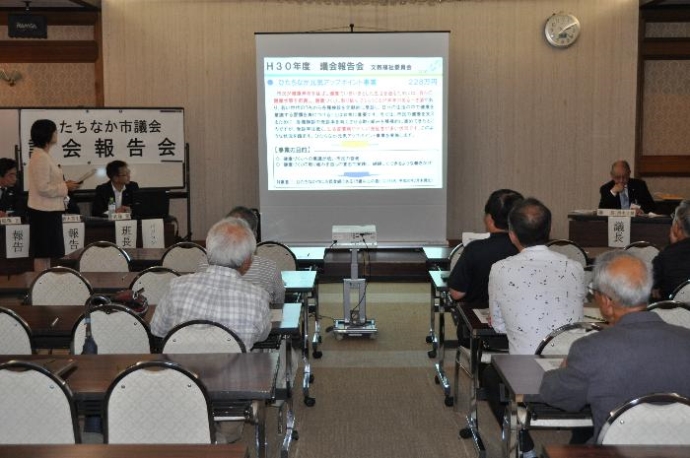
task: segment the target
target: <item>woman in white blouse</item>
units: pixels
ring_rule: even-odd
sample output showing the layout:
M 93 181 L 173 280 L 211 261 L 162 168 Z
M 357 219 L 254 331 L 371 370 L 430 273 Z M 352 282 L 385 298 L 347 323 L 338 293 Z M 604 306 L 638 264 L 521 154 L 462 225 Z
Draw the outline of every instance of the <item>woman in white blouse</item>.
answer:
M 49 154 L 50 148 L 57 143 L 57 128 L 54 122 L 46 119 L 35 121 L 31 128 L 31 139 L 33 143 L 33 148 L 28 166 L 28 181 L 29 185 L 28 210 L 30 229 L 30 242 L 34 258 L 34 269 L 38 272 L 50 267 L 50 259 L 62 257 L 64 253 L 64 245 L 62 225 L 62 215 L 65 210 L 65 198 L 69 192 L 79 189 L 80 183 L 73 181 L 65 181 L 62 171 Z

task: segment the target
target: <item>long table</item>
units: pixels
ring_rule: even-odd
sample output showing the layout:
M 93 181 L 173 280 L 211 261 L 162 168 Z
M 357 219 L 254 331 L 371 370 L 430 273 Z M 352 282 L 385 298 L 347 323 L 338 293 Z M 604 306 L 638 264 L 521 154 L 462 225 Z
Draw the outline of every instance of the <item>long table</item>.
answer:
M 196 374 L 207 389 L 215 416 L 223 416 L 239 401 L 260 400 L 257 421 L 258 455 L 262 458 L 266 456 L 265 404 L 275 398 L 275 387 L 278 368 L 278 355 L 274 353 L 239 353 L 235 354 L 163 354 L 115 355 L 104 354 L 94 355 L 50 355 L 54 363 L 74 361 L 75 368 L 62 375 L 74 395 L 79 413 L 86 415 L 97 415 L 101 414 L 107 390 L 111 383 L 121 371 L 140 361 L 169 361 L 182 365 Z M 45 360 L 47 355 L 0 355 L 0 363 L 12 360 Z
M 18 458 L 121 458 L 125 457 L 132 458 L 249 458 L 247 446 L 243 444 L 50 444 L 48 445 L 0 445 L 0 456 Z
M 543 454 L 544 458 L 686 458 L 690 456 L 690 446 L 676 446 L 668 445 L 646 446 L 635 445 L 617 446 L 585 445 L 545 445 Z
M 572 213 L 568 215 L 569 219 L 569 233 L 568 238 L 572 241 L 583 247 L 604 247 L 608 246 L 608 218 L 603 216 L 574 214 Z M 633 217 L 631 220 L 631 230 L 630 239 L 631 243 L 637 241 L 646 241 L 652 243 L 661 249 L 669 244 L 669 232 L 673 218 L 667 217 L 657 217 L 653 218 L 645 217 Z
M 427 342 L 432 344 L 432 349 L 428 353 L 429 358 L 437 358 L 434 364 L 435 376 L 436 380 L 442 388 L 445 396 L 445 406 L 453 406 L 454 402 L 454 398 L 451 394 L 451 387 L 444 370 L 445 352 L 445 313 L 451 307 L 453 307 L 453 301 L 449 296 L 447 282 L 446 280 L 448 275 L 448 271 L 430 270 L 429 275 L 431 280 L 430 301 L 430 330 L 427 338 Z M 439 320 L 437 333 L 435 326 L 435 317 L 438 313 Z

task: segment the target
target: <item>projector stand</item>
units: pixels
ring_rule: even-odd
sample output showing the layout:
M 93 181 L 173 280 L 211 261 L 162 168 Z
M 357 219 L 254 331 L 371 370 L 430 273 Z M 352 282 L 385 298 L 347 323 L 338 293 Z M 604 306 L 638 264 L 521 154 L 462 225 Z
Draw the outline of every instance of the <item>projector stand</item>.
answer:
M 342 340 L 344 335 L 353 336 L 363 336 L 367 335 L 372 339 L 377 338 L 377 331 L 374 319 L 366 320 L 366 279 L 362 278 L 358 278 L 358 248 L 351 248 L 351 278 L 344 279 L 343 290 L 343 320 L 335 320 L 333 332 L 337 340 Z M 355 289 L 358 291 L 358 300 L 357 305 L 354 310 L 350 307 L 351 291 Z

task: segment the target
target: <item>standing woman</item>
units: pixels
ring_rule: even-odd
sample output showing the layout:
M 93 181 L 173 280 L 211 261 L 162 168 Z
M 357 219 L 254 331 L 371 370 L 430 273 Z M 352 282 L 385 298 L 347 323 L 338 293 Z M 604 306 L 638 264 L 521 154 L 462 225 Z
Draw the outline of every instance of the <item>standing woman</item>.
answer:
M 49 154 L 50 148 L 57 143 L 57 128 L 54 121 L 44 119 L 35 121 L 31 128 L 31 139 L 34 146 L 28 166 L 28 181 L 29 185 L 28 210 L 30 229 L 30 243 L 33 248 L 34 264 L 34 271 L 41 271 L 50 267 L 50 259 L 64 256 L 64 245 L 62 223 L 62 215 L 65 210 L 65 197 L 71 192 L 79 188 L 80 184 L 74 181 L 65 181 L 62 171 Z

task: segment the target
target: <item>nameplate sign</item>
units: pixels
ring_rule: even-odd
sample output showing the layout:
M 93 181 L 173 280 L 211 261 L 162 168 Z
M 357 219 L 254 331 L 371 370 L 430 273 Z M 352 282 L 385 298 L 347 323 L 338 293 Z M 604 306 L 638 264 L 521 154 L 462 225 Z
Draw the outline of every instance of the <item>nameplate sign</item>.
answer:
M 131 214 L 129 213 L 113 213 L 109 215 L 108 219 L 112 221 L 116 221 L 131 220 Z
M 631 221 L 631 217 L 608 217 L 608 247 L 624 247 L 630 244 Z
M 633 209 L 629 210 L 625 209 L 597 209 L 597 216 L 618 217 L 632 217 L 636 216 L 636 211 Z
M 117 245 L 123 248 L 135 248 L 137 245 L 137 220 L 123 220 L 119 221 L 115 221 L 115 237 Z
M 77 214 L 63 214 L 62 217 L 62 222 L 65 223 L 80 223 L 81 221 L 81 216 Z
M 148 219 L 146 220 L 141 220 L 142 244 L 143 248 L 165 248 L 164 229 L 163 219 Z
M 1 218 L 0 219 L 0 225 L 16 225 L 21 224 L 21 218 L 19 217 L 3 217 Z
M 24 225 L 19 224 L 17 225 L 9 225 L 5 227 L 6 252 L 6 258 L 10 259 L 17 258 L 25 258 L 29 257 L 30 234 L 29 225 L 24 224 Z
M 65 253 L 66 255 L 84 247 L 85 231 L 85 224 L 82 222 L 71 222 L 69 223 L 63 223 L 63 234 Z

